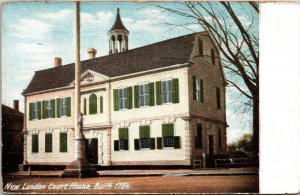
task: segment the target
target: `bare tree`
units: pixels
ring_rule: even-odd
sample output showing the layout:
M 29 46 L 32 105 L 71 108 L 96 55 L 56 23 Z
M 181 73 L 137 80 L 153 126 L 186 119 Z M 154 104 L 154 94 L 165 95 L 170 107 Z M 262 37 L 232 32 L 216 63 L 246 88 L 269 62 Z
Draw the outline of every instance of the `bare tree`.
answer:
M 226 79 L 230 86 L 235 87 L 248 101 L 245 102 L 245 107 L 250 104 L 252 108 L 253 128 L 253 150 L 258 153 L 259 127 L 259 51 L 258 22 L 259 6 L 257 2 L 244 3 L 220 2 L 180 2 L 177 7 L 174 3 L 172 7 L 160 4 L 156 6 L 168 12 L 182 16 L 187 18 L 189 22 L 184 24 L 175 24 L 175 25 L 187 28 L 193 22 L 201 25 L 208 34 L 218 48 L 221 53 L 221 60 L 226 73 Z

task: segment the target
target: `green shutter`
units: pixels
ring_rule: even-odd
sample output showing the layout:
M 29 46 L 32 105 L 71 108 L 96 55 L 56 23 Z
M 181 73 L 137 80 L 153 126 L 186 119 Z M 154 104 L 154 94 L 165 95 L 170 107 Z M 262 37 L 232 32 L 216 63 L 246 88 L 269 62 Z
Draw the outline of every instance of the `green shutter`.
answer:
M 203 104 L 204 100 L 204 94 L 203 85 L 203 81 L 204 80 L 200 79 L 200 100 Z
M 199 56 L 203 56 L 204 55 L 203 46 L 203 41 L 201 40 L 199 40 Z
M 173 94 L 172 99 L 174 100 L 171 102 L 175 103 L 179 103 L 179 80 L 180 79 L 176 78 L 172 80 Z
M 128 140 L 128 128 L 119 128 L 119 140 Z
M 113 92 L 114 106 L 114 111 L 118 111 L 119 109 L 119 103 L 118 99 L 119 99 L 118 89 L 114 89 Z
M 179 149 L 180 147 L 180 136 L 175 136 L 174 139 L 174 147 L 175 149 Z
M 161 93 L 161 81 L 156 81 L 156 103 L 157 105 L 161 105 L 162 104 Z
M 149 90 L 149 104 L 150 106 L 154 106 L 155 102 L 154 101 L 154 83 L 150 83 L 148 84 Z
M 39 145 L 38 134 L 34 134 L 33 136 L 32 134 L 32 153 L 38 153 L 39 151 Z
M 100 113 L 103 113 L 103 98 L 104 97 L 100 96 Z
M 138 139 L 134 139 L 134 149 L 136 150 L 140 150 L 140 140 Z
M 85 97 L 84 99 L 84 106 L 83 104 L 84 108 L 84 112 L 83 110 L 85 116 L 87 113 L 87 104 L 86 106 L 87 102 Z
M 119 151 L 119 140 L 114 140 L 114 151 Z
M 127 89 L 128 95 L 128 109 L 132 109 L 132 87 L 128 87 Z
M 197 77 L 193 76 L 193 99 L 196 100 L 197 100 L 197 97 L 196 92 L 197 94 L 196 87 L 196 78 Z
M 135 108 L 139 108 L 139 87 L 140 86 L 136 85 L 134 87 L 134 106 Z
M 139 132 L 140 138 L 150 138 L 150 126 L 140 126 L 139 128 Z
M 67 152 L 67 133 L 60 133 L 60 152 Z
M 51 102 L 51 106 L 52 116 L 50 117 L 55 118 L 55 99 L 52 99 Z
M 162 135 L 163 137 L 168 136 L 168 137 L 170 136 L 174 136 L 174 124 L 163 124 L 162 127 Z
M 162 137 L 157 137 L 157 149 L 162 149 Z
M 38 114 L 38 118 L 40 121 L 41 117 L 41 112 L 42 114 L 41 105 L 41 101 L 39 101 L 37 102 Z
M 124 150 L 128 150 L 128 140 L 125 140 L 124 143 Z
M 31 121 L 33 118 L 32 114 L 33 110 L 33 103 L 29 103 L 29 120 Z
M 95 94 L 91 94 L 89 98 L 89 114 L 97 114 L 97 96 Z
M 67 103 L 66 101 L 67 105 L 67 116 L 71 116 L 71 97 L 67 97 L 66 99 Z
M 45 135 L 45 152 L 52 152 L 52 134 L 48 133 L 46 134 Z
M 46 101 L 42 101 L 42 110 L 41 115 L 42 113 L 41 118 L 44 119 L 46 118 Z
M 61 99 L 59 98 L 57 98 L 56 101 L 56 117 L 59 118 L 60 118 L 61 115 L 60 110 L 60 105 L 61 107 L 60 103 Z
M 155 138 L 150 138 L 150 149 L 153 150 L 155 149 Z

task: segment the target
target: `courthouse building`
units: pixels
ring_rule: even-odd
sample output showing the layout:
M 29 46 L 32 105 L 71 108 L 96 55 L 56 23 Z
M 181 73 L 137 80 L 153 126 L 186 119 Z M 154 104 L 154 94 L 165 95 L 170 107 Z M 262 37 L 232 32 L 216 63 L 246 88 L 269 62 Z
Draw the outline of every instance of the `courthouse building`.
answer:
M 182 36 L 170 39 L 133 49 L 129 49 L 129 32 L 123 24 L 118 10 L 114 24 L 108 33 L 109 46 L 108 55 L 96 58 L 96 49 L 88 49 L 90 59 L 81 61 L 81 110 L 84 115 L 84 134 L 87 139 L 86 150 L 88 160 L 93 164 L 104 166 L 125 165 L 191 165 L 204 154 L 208 156 L 226 153 L 226 141 L 225 88 L 226 84 L 219 57 L 219 52 L 205 31 Z M 74 151 L 74 83 L 75 78 L 74 63 L 63 65 L 61 58 L 55 58 L 54 66 L 44 70 L 36 71 L 30 83 L 23 93 L 25 98 L 24 157 L 24 163 L 31 165 L 66 165 L 73 161 Z

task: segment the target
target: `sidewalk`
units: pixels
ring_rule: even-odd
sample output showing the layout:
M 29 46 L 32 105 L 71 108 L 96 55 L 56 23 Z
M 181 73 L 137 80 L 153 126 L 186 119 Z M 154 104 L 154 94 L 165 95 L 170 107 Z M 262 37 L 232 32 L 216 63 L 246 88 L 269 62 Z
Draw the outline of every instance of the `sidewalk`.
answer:
M 151 176 L 176 177 L 181 176 L 201 176 L 236 175 L 258 175 L 258 168 L 252 167 L 247 168 L 229 168 L 207 169 L 194 169 L 196 170 L 189 169 L 175 169 L 169 170 L 171 169 L 159 170 L 104 170 L 98 171 L 99 175 L 103 177 L 128 177 Z M 4 176 L 13 176 L 44 177 L 58 177 L 62 174 L 63 170 L 59 170 L 57 171 L 31 171 L 31 176 L 27 171 L 10 173 Z

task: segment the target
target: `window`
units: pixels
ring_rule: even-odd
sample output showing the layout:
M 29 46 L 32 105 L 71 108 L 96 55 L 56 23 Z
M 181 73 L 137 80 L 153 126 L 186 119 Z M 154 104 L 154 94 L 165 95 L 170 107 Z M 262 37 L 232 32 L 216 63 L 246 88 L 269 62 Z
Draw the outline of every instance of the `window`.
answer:
M 215 64 L 215 52 L 213 48 L 211 50 L 211 62 L 214 66 Z
M 103 98 L 104 97 L 100 96 L 100 113 L 103 113 Z
M 203 41 L 199 39 L 199 56 L 204 56 L 204 52 Z
M 134 107 L 137 108 L 141 107 L 142 106 L 154 106 L 155 102 L 154 101 L 154 83 L 146 83 L 148 84 L 135 85 L 134 88 Z
M 84 109 L 83 114 L 86 115 L 87 113 L 87 101 L 85 97 L 84 100 L 83 104 L 84 108 L 82 109 Z
M 162 81 L 161 84 L 162 82 L 161 93 L 162 99 L 162 103 L 168 103 L 172 102 L 172 97 L 173 93 L 172 86 L 172 80 L 168 80 L 166 81 Z
M 42 101 L 42 118 L 44 119 L 51 118 L 55 118 L 55 101 L 54 99 L 52 100 L 48 100 Z
M 53 116 L 53 112 L 51 102 L 49 99 L 47 102 L 46 100 L 46 108 L 45 106 L 46 110 L 46 118 L 51 118 Z
M 199 149 L 201 149 L 203 146 L 203 141 L 202 128 L 202 124 L 197 124 L 197 128 L 196 131 L 197 135 L 195 137 L 195 147 Z
M 33 110 L 32 108 L 33 115 L 32 113 L 33 119 L 38 119 L 38 105 L 36 101 L 34 104 L 33 102 Z
M 221 128 L 218 128 L 218 143 L 220 149 L 222 146 L 222 135 Z
M 97 96 L 95 94 L 91 94 L 89 98 L 89 114 L 97 114 Z
M 47 153 L 51 153 L 52 151 L 52 134 L 50 133 L 46 133 L 45 136 L 45 152 Z
M 197 77 L 194 77 L 194 99 L 199 102 L 203 103 L 204 101 L 203 86 L 203 80 Z
M 221 109 L 221 105 L 220 94 L 220 88 L 217 87 L 216 90 L 216 98 L 217 108 L 220 109 Z
M 150 126 L 141 126 L 139 127 L 140 143 L 140 148 L 150 148 Z
M 33 102 L 29 104 L 29 120 L 41 119 L 41 102 L 39 101 L 35 102 Z
M 61 116 L 67 116 L 67 107 L 68 109 L 67 104 L 67 100 L 66 102 L 67 99 L 66 98 L 62 98 L 61 101 L 61 105 L 60 110 Z
M 174 124 L 162 124 L 162 137 L 157 137 L 157 149 L 169 148 L 172 147 L 176 149 L 179 149 L 180 147 L 180 136 L 174 136 Z
M 179 79 L 175 78 L 176 79 L 161 81 L 157 81 L 156 84 L 156 101 L 157 105 L 160 105 L 164 103 L 168 103 L 172 102 L 175 103 L 179 103 Z
M 139 106 L 149 106 L 149 88 L 148 84 L 143 84 L 145 85 L 139 85 Z
M 119 89 L 119 108 L 122 109 L 127 109 L 128 107 L 128 93 L 127 88 L 122 88 L 124 89 Z
M 163 147 L 173 147 L 174 145 L 174 124 L 163 124 L 162 127 L 163 144 Z
M 67 142 L 68 144 L 67 139 L 67 133 L 60 133 L 60 144 L 59 148 L 60 152 L 67 152 Z
M 114 103 L 114 111 L 116 111 L 124 109 L 132 109 L 132 87 L 128 87 L 126 88 L 118 89 L 114 89 L 113 93 Z
M 38 153 L 39 151 L 39 139 L 38 134 L 33 134 L 32 137 L 32 153 Z
M 115 140 L 114 143 L 114 145 L 115 151 L 122 150 L 128 150 L 128 128 L 119 128 L 119 140 Z
M 71 97 L 66 97 L 64 98 L 59 98 L 55 101 L 57 101 L 57 117 L 60 118 L 62 116 L 71 116 Z

